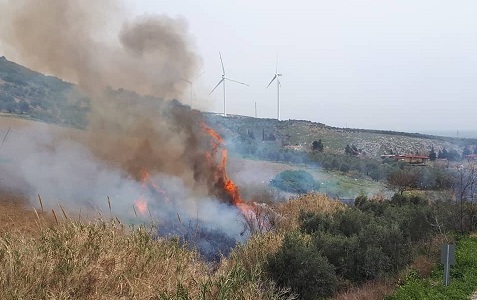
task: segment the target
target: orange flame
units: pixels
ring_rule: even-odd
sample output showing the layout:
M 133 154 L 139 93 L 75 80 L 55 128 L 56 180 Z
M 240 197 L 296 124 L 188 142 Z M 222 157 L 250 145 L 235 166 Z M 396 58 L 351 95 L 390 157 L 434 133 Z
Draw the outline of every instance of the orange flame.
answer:
M 146 189 L 150 189 L 154 192 L 159 195 L 161 195 L 161 198 L 168 202 L 170 201 L 168 197 L 166 192 L 158 187 L 157 184 L 152 181 L 150 173 L 144 168 L 142 168 L 139 172 L 138 176 L 143 188 Z M 146 196 L 142 195 L 137 199 L 135 201 L 135 206 L 141 214 L 145 214 L 147 212 L 148 208 L 148 202 Z
M 135 200 L 135 206 L 139 212 L 139 213 L 144 214 L 146 213 L 148 207 L 147 204 L 146 198 L 144 196 L 140 196 L 139 198 Z
M 239 189 L 235 183 L 228 177 L 226 169 L 227 157 L 227 151 L 223 145 L 223 141 L 222 137 L 211 128 L 204 124 L 201 124 L 202 129 L 211 136 L 210 146 L 211 144 L 211 152 L 206 155 L 208 159 L 210 164 L 216 164 L 214 159 L 215 159 L 218 153 L 218 149 L 221 148 L 221 157 L 220 161 L 216 167 L 214 177 L 215 182 L 215 186 L 218 190 L 219 196 L 222 196 L 222 200 L 226 200 L 237 207 L 243 212 L 248 209 L 245 208 L 250 205 L 244 202 L 240 195 Z

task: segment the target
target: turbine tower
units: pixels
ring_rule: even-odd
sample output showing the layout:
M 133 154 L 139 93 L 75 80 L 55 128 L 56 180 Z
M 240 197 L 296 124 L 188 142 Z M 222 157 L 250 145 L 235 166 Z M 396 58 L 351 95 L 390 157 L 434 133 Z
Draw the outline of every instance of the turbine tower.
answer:
M 216 88 L 221 84 L 223 84 L 224 105 L 224 110 L 223 115 L 226 116 L 227 116 L 226 111 L 226 91 L 225 82 L 226 80 L 244 85 L 249 86 L 248 84 L 237 81 L 226 77 L 225 70 L 222 58 L 220 51 L 219 54 L 222 67 L 223 72 L 222 74 L 222 78 L 218 83 L 212 90 L 209 94 L 209 95 L 213 93 Z
M 181 77 L 180 79 L 188 83 L 189 83 L 190 87 L 190 101 L 191 105 L 196 98 L 195 93 L 193 86 L 193 82 L 190 80 Z M 195 81 L 196 80 L 200 77 L 205 73 L 205 70 L 200 73 L 200 74 L 195 77 Z
M 274 80 L 276 79 L 277 83 L 277 118 L 280 122 L 280 97 L 279 93 L 281 85 L 279 78 L 279 77 L 283 75 L 280 73 L 278 73 L 278 56 L 277 54 L 276 71 L 274 75 L 274 76 L 270 82 L 267 86 L 267 88 L 271 85 Z

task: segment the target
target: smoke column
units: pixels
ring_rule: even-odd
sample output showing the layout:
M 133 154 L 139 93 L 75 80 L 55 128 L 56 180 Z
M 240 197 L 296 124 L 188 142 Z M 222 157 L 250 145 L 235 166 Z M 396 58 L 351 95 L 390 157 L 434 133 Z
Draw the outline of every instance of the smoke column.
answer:
M 204 153 L 209 150 L 208 136 L 200 128 L 200 115 L 170 99 L 181 98 L 189 86 L 186 79 L 195 77 L 202 60 L 194 53 L 194 48 L 185 20 L 162 15 L 156 16 L 149 15 L 128 19 L 116 0 L 13 0 L 0 4 L 0 31 L 2 42 L 12 50 L 7 56 L 35 70 L 73 82 L 92 100 L 87 130 L 73 134 L 69 131 L 53 133 L 37 128 L 11 139 L 9 145 L 12 157 L 24 156 L 29 158 L 19 162 L 20 166 L 15 172 L 27 183 L 33 193 L 41 193 L 43 197 L 73 204 L 88 202 L 103 208 L 109 195 L 115 209 L 121 208 L 124 215 L 132 216 L 131 202 L 143 192 L 140 181 L 141 174 L 145 169 L 152 174 L 152 178 L 164 188 L 172 200 L 166 208 L 150 205 L 152 210 L 161 218 L 178 214 L 197 217 L 222 230 L 238 232 L 239 228 L 229 221 L 237 215 L 230 206 L 220 203 L 212 196 L 210 182 L 215 170 L 204 161 Z M 154 198 L 154 191 L 146 191 L 148 198 Z
M 191 146 L 198 147 L 197 140 L 200 133 L 195 128 L 196 117 L 191 116 L 191 111 L 170 111 L 172 106 L 158 102 L 148 105 L 135 103 L 136 95 L 108 92 L 105 87 L 119 88 L 165 99 L 180 98 L 187 83 L 183 78 L 191 78 L 201 61 L 193 51 L 185 20 L 170 18 L 166 16 L 142 16 L 122 23 L 114 38 L 112 25 L 120 24 L 124 14 L 116 1 L 37 0 L 9 0 L 2 8 L 2 40 L 13 47 L 19 61 L 36 70 L 78 83 L 80 87 L 92 100 L 89 118 L 89 139 L 79 140 L 99 157 L 120 165 L 134 177 L 138 169 L 145 167 L 187 178 L 193 175 L 187 173 L 190 162 L 182 158 L 186 150 L 190 152 Z
M 186 21 L 182 19 L 175 19 L 165 16 L 142 16 L 129 21 L 122 21 L 124 15 L 118 1 L 108 0 L 97 1 L 93 0 L 76 1 L 72 0 L 11 0 L 0 6 L 2 22 L 2 40 L 14 49 L 13 58 L 35 70 L 57 76 L 65 80 L 77 83 L 83 88 L 96 90 L 108 86 L 166 98 L 176 98 L 182 96 L 182 90 L 187 84 L 182 78 L 189 78 L 195 74 L 200 61 L 193 48 Z M 121 29 L 114 28 L 117 23 Z

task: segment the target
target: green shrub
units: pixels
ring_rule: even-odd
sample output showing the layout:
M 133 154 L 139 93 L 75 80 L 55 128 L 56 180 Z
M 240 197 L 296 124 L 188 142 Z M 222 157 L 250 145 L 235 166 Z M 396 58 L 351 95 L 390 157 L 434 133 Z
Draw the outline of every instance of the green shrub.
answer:
M 335 293 L 337 285 L 337 280 L 333 265 L 300 235 L 296 233 L 290 233 L 285 236 L 283 244 L 276 254 L 269 257 L 267 263 L 266 268 L 269 275 L 280 287 L 285 288 L 290 287 L 292 292 L 299 294 L 299 299 L 315 299 L 319 297 L 327 297 L 331 296 Z
M 284 191 L 294 193 L 298 193 L 300 194 L 315 191 L 319 189 L 319 185 L 312 176 L 312 175 L 305 171 L 301 170 L 297 170 L 295 171 L 291 170 L 287 170 L 278 174 L 271 182 L 272 186 Z
M 331 232 L 334 228 L 333 220 L 330 215 L 320 213 L 306 212 L 302 212 L 299 217 L 301 225 L 300 227 L 302 232 L 309 234 L 312 234 L 316 232 Z

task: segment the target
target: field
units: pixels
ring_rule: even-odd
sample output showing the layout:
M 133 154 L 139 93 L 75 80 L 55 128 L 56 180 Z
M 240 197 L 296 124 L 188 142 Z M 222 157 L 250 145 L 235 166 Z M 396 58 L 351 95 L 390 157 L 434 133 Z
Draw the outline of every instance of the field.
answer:
M 349 176 L 340 172 L 328 171 L 318 167 L 311 167 L 302 165 L 246 159 L 232 156 L 229 161 L 229 172 L 231 177 L 235 180 L 239 187 L 243 187 L 245 194 L 248 190 L 257 191 L 262 191 L 268 189 L 270 180 L 274 178 L 279 173 L 286 170 L 304 170 L 310 173 L 321 186 L 318 192 L 341 199 L 353 199 L 362 194 L 372 196 L 380 194 L 388 196 L 390 192 L 383 183 L 377 182 L 372 180 Z

